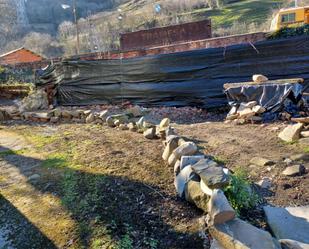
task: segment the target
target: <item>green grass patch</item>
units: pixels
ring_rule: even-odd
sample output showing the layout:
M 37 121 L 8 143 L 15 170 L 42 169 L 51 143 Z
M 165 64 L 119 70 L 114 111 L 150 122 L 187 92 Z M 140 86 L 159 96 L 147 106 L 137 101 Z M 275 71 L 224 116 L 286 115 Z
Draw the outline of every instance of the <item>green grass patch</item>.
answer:
M 218 9 L 201 8 L 193 10 L 192 12 L 185 14 L 190 14 L 194 16 L 206 18 L 210 18 L 212 20 L 212 24 L 214 28 L 231 26 L 234 22 L 245 23 L 249 24 L 254 23 L 260 24 L 265 23 L 268 19 L 273 9 L 279 9 L 287 1 L 277 0 L 264 0 L 260 1 L 254 0 L 248 0 L 244 1 L 239 1 L 232 3 L 224 5 L 222 8 Z
M 19 150 L 8 150 L 2 151 L 0 152 L 0 156 L 1 158 L 11 155 L 22 155 L 26 153 L 26 149 L 23 149 Z
M 41 149 L 48 145 L 53 143 L 57 141 L 60 137 L 56 135 L 52 136 L 38 135 L 37 133 L 36 135 L 32 134 L 30 135 L 28 135 L 27 138 L 37 149 Z
M 309 153 L 309 146 L 308 146 L 304 148 L 304 152 L 307 153 Z
M 65 153 L 53 153 L 49 155 L 48 155 L 46 159 L 42 162 L 42 167 L 53 168 L 64 168 L 69 166 L 70 164 L 69 156 Z
M 225 165 L 227 162 L 227 160 L 218 156 L 215 156 L 213 159 L 215 162 L 221 165 Z

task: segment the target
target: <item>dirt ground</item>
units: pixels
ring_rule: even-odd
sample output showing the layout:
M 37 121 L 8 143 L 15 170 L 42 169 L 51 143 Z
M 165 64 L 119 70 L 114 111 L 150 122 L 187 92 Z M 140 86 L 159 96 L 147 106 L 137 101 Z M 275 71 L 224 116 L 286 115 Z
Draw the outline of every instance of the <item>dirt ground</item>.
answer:
M 0 125 L 0 224 L 4 231 L 0 230 L 0 247 L 6 243 L 7 248 L 193 248 L 208 248 L 202 220 L 204 215 L 198 209 L 177 197 L 173 182 L 173 169 L 167 166 L 161 158 L 163 147 L 161 140 L 146 140 L 141 134 L 109 128 L 105 126 L 78 124 L 40 125 L 17 123 Z M 309 150 L 297 144 L 287 144 L 279 141 L 277 134 L 284 125 L 280 123 L 265 125 L 249 125 L 237 126 L 220 122 L 205 122 L 205 123 L 186 125 L 175 125 L 179 134 L 196 141 L 203 151 L 214 156 L 232 170 L 238 167 L 247 169 L 251 179 L 256 182 L 264 176 L 273 178 L 273 187 L 267 192 L 260 191 L 266 203 L 277 205 L 309 205 L 309 183 L 308 174 L 291 178 L 284 177 L 280 174 L 285 167 L 283 159 L 292 155 L 302 153 Z M 260 156 L 276 161 L 276 165 L 269 169 L 250 166 L 250 158 Z M 302 162 L 309 169 L 308 162 Z M 1 242 L 3 235 L 7 242 Z M 253 211 L 250 218 L 255 219 Z

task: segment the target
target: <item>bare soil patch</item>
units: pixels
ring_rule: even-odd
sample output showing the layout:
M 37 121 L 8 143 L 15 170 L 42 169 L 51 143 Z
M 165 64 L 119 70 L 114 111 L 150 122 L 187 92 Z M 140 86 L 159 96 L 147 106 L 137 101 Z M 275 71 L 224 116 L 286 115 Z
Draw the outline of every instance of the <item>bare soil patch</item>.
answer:
M 284 128 L 286 125 L 280 122 L 264 125 L 255 125 L 251 124 L 243 125 L 225 124 L 221 122 L 211 122 L 192 125 L 185 125 L 177 126 L 179 133 L 187 137 L 196 141 L 204 150 L 206 154 L 215 156 L 217 160 L 224 162 L 231 170 L 240 167 L 248 171 L 250 178 L 254 181 L 258 181 L 265 177 L 269 177 L 273 179 L 273 185 L 270 191 L 263 191 L 261 192 L 269 204 L 282 206 L 297 205 L 309 205 L 309 194 L 308 190 L 309 184 L 309 178 L 307 173 L 303 176 L 289 177 L 280 175 L 287 165 L 283 162 L 285 158 L 301 153 L 305 153 L 306 148 L 296 143 L 292 144 L 284 143 L 277 137 L 279 130 Z M 261 157 L 272 160 L 276 163 L 273 167 L 261 167 L 250 165 L 250 160 L 254 157 Z M 309 170 L 309 161 L 301 161 L 296 163 L 303 163 Z
M 146 140 L 141 134 L 109 128 L 105 126 L 80 124 L 40 125 L 24 124 L 20 122 L 0 127 L 0 141 L 2 148 L 0 152 L 0 205 L 7 215 L 0 211 L 0 224 L 9 224 L 12 228 L 9 237 L 17 248 L 23 248 L 23 245 L 45 245 L 45 248 L 208 248 L 199 233 L 204 230 L 201 222 L 202 214 L 198 209 L 177 197 L 173 182 L 173 169 L 167 166 L 161 158 L 163 147 L 161 140 Z M 195 141 L 205 153 L 215 156 L 216 160 L 224 163 L 232 170 L 240 167 L 248 170 L 251 179 L 256 182 L 265 176 L 272 177 L 273 187 L 268 191 L 257 189 L 267 204 L 287 206 L 294 205 L 308 205 L 309 195 L 307 190 L 309 186 L 308 175 L 292 177 L 284 177 L 280 174 L 286 166 L 283 159 L 295 154 L 304 153 L 305 148 L 297 144 L 284 144 L 277 138 L 278 130 L 285 126 L 281 123 L 262 125 L 248 125 L 238 126 L 217 121 L 190 125 L 175 125 L 180 134 Z M 250 166 L 249 160 L 256 156 L 268 158 L 277 162 L 273 168 Z M 257 209 L 244 214 L 244 218 L 257 225 L 265 227 L 262 211 Z M 22 241 L 14 239 L 21 234 Z M 37 179 L 30 179 L 34 175 L 40 175 Z M 302 162 L 307 168 L 309 162 Z M 16 141 L 22 141 L 17 147 Z

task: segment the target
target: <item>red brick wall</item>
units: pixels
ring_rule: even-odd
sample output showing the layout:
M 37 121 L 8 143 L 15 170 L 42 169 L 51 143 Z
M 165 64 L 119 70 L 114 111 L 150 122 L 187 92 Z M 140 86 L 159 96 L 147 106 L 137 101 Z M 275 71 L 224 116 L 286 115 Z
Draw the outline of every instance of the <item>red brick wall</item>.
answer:
M 42 57 L 30 51 L 25 49 L 22 49 L 8 54 L 2 57 L 0 57 L 0 64 L 5 65 L 13 65 L 19 63 L 25 63 L 41 61 L 44 59 Z
M 168 45 L 179 43 L 211 38 L 212 35 L 211 30 L 211 20 L 204 20 L 202 21 L 189 23 L 158 28 L 122 34 L 120 40 L 121 50 L 143 49 L 153 47 Z
M 72 57 L 73 59 L 80 60 L 97 60 L 110 59 L 131 58 L 144 56 L 151 55 L 165 54 L 177 52 L 181 52 L 199 49 L 212 48 L 224 47 L 238 44 L 249 43 L 254 43 L 265 40 L 267 33 L 261 32 L 257 33 L 253 33 L 223 37 L 207 39 L 194 41 L 171 45 L 158 47 L 127 51 L 122 52 L 118 51 L 105 52 L 101 52 L 81 55 Z

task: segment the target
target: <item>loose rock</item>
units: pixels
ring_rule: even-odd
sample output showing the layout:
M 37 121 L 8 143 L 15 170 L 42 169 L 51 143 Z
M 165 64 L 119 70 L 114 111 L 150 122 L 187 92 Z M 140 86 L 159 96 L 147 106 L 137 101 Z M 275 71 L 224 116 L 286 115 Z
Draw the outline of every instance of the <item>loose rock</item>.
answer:
M 86 121 L 86 123 L 92 123 L 95 119 L 94 115 L 95 114 L 91 113 L 87 116 Z
M 296 124 L 287 126 L 283 131 L 279 133 L 278 137 L 282 140 L 288 142 L 292 142 L 298 140 L 300 138 L 300 134 L 302 127 L 303 129 L 304 124 L 300 123 L 298 123 Z
M 223 168 L 217 165 L 217 163 L 209 159 L 203 159 L 198 162 L 192 166 L 193 171 L 198 174 L 201 178 L 201 182 L 202 180 L 209 188 L 213 189 L 217 188 L 219 189 L 225 187 L 229 182 L 229 176 L 224 172 Z
M 167 143 L 162 156 L 163 160 L 167 161 L 171 155 L 174 150 L 178 147 L 178 143 L 179 137 L 177 136 L 171 135 L 173 136 L 168 136 L 167 139 Z
M 170 123 L 170 120 L 168 118 L 164 118 L 160 123 L 159 127 L 161 132 L 161 130 L 165 130 L 164 131 L 169 127 Z
M 27 179 L 30 181 L 34 181 L 38 180 L 41 176 L 38 174 L 34 174 L 32 175 Z
M 240 111 L 238 111 L 239 116 L 240 120 L 241 118 L 245 118 L 244 119 L 253 117 L 255 114 L 255 112 L 250 109 L 252 108 L 245 108 L 244 110 Z
M 193 165 L 199 161 L 205 158 L 205 156 L 203 155 L 195 155 L 191 156 L 182 156 L 180 162 L 180 168 L 181 170 L 185 167 L 189 165 Z
M 116 119 L 115 121 L 114 119 L 114 126 L 119 127 L 121 123 L 120 120 Z
M 150 139 L 154 139 L 155 137 L 155 131 L 156 131 L 154 127 L 152 128 L 150 128 L 145 131 L 143 135 L 144 135 L 145 138 Z
M 288 176 L 295 176 L 304 174 L 306 170 L 304 166 L 300 164 L 299 165 L 295 165 L 287 167 L 282 173 L 283 175 Z
M 145 118 L 143 117 L 141 117 L 136 124 L 137 130 L 143 129 L 144 127 L 143 126 L 143 122 L 144 124 Z
M 179 174 L 180 170 L 180 160 L 177 160 L 174 166 L 174 172 L 176 176 Z
M 309 137 L 309 131 L 302 131 L 301 134 L 302 137 L 307 138 Z
M 286 239 L 283 239 L 279 240 L 279 241 L 281 245 L 282 249 L 309 249 L 309 244 L 302 243 L 294 240 Z
M 120 124 L 119 127 L 120 130 L 129 130 L 128 125 L 124 124 Z
M 130 131 L 135 132 L 137 131 L 137 128 L 135 124 L 131 122 L 131 123 L 128 124 L 128 127 Z
M 248 223 L 240 219 L 236 218 L 223 224 L 215 225 L 210 227 L 209 230 L 211 234 L 224 248 L 233 249 L 280 249 L 279 242 L 272 238 L 272 237 L 269 233 L 263 230 L 259 229 Z
M 208 225 L 213 225 L 222 224 L 235 218 L 236 213 L 232 207 L 230 205 L 222 190 L 215 189 L 213 192 L 209 202 L 208 201 L 208 206 L 207 211 L 208 209 L 209 220 Z
M 277 239 L 288 239 L 298 241 L 304 243 L 309 244 L 309 206 L 295 207 L 290 207 L 284 208 L 267 206 L 263 208 L 267 219 L 267 222 L 273 233 Z
M 99 118 L 102 120 L 106 120 L 107 116 L 108 118 L 108 112 L 109 114 L 108 110 L 103 110 L 105 111 L 101 111 L 99 114 Z
M 208 203 L 209 197 L 204 193 L 202 191 L 200 187 L 200 183 L 199 181 L 189 180 L 186 185 L 185 190 L 185 199 L 189 202 L 196 205 L 199 208 L 205 212 L 207 212 L 208 208 L 207 203 Z
M 252 78 L 253 82 L 258 83 L 268 82 L 266 81 L 270 80 L 265 76 L 261 74 L 256 74 L 252 76 Z
M 305 154 L 297 154 L 290 156 L 290 159 L 294 161 L 309 161 L 309 153 Z
M 106 122 L 109 127 L 115 127 L 114 120 L 110 115 L 108 118 L 107 116 Z
M 185 193 L 185 189 L 186 185 L 189 180 L 193 180 L 195 176 L 196 176 L 194 172 L 193 172 L 191 167 L 185 167 L 184 169 L 180 171 L 180 173 L 176 176 L 174 184 L 175 184 L 176 190 L 178 194 L 180 197 L 184 197 Z
M 259 105 L 255 105 L 257 106 L 252 107 L 252 111 L 253 111 L 257 114 L 261 114 L 267 111 L 266 110 L 264 107 L 263 107 Z
M 186 142 L 184 143 L 174 150 L 173 154 L 175 155 L 176 159 L 180 159 L 182 157 L 180 156 L 192 155 L 196 153 L 197 151 L 197 147 L 195 143 L 191 142 Z
M 259 157 L 255 157 L 251 159 L 250 162 L 252 164 L 259 166 L 270 166 L 275 164 L 275 162 L 271 160 L 265 158 Z
M 268 189 L 272 186 L 272 183 L 271 178 L 265 177 L 263 179 L 258 182 L 257 181 L 257 186 L 258 184 L 261 188 Z

